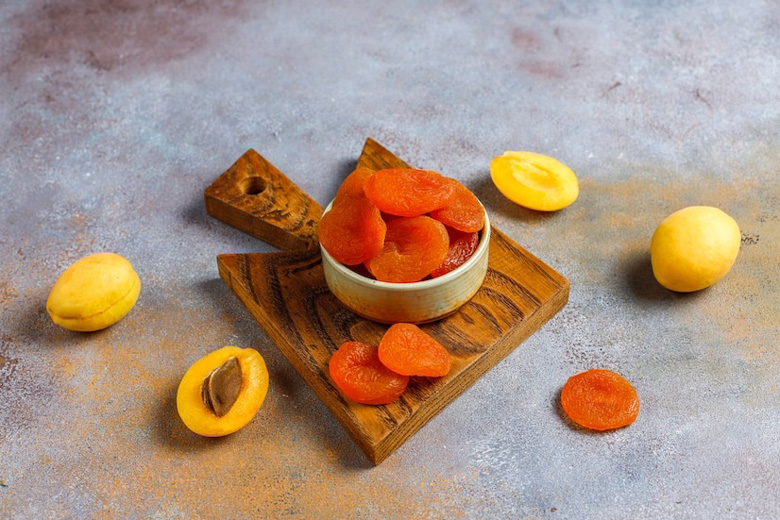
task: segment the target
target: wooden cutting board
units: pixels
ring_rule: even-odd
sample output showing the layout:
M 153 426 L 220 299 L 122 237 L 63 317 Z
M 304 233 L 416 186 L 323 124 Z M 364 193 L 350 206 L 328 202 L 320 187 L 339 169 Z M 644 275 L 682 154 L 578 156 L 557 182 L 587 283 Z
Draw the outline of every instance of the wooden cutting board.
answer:
M 453 357 L 452 371 L 445 377 L 438 379 L 412 378 L 407 390 L 397 402 L 381 406 L 361 405 L 343 396 L 330 378 L 328 368 L 329 357 L 343 342 L 354 340 L 377 345 L 387 326 L 357 316 L 341 304 L 327 288 L 316 238 L 316 229 L 322 208 L 254 150 L 249 150 L 205 191 L 206 210 L 210 215 L 280 248 L 283 252 L 218 255 L 217 260 L 220 275 L 314 392 L 325 404 L 373 464 L 378 464 L 562 308 L 568 300 L 569 281 L 493 227 L 489 253 L 489 267 L 483 286 L 474 297 L 457 312 L 439 321 L 421 326 L 424 330 L 449 349 Z M 375 169 L 409 166 L 369 137 L 357 164 Z

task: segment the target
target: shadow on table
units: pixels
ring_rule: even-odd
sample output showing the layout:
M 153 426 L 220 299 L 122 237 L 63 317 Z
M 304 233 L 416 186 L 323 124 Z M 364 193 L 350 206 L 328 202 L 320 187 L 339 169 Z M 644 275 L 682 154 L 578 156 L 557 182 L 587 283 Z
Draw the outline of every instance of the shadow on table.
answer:
M 477 197 L 482 203 L 491 215 L 497 214 L 507 219 L 514 220 L 525 223 L 539 223 L 549 221 L 560 217 L 565 214 L 566 209 L 550 212 L 538 211 L 526 208 L 513 202 L 506 197 L 496 188 L 491 179 L 489 170 L 481 171 L 476 182 L 471 183 L 467 186 Z
M 201 436 L 190 431 L 184 424 L 178 415 L 176 397 L 178 382 L 168 387 L 161 398 L 157 402 L 157 406 L 154 416 L 154 436 L 158 443 L 175 451 L 182 452 L 191 452 L 212 449 L 227 442 L 230 436 L 209 438 Z
M 689 302 L 697 299 L 707 291 L 704 290 L 688 293 L 680 293 L 668 290 L 658 283 L 653 273 L 649 251 L 633 252 L 627 259 L 623 270 L 625 283 L 631 294 L 642 301 L 658 303 L 674 302 L 678 301 Z

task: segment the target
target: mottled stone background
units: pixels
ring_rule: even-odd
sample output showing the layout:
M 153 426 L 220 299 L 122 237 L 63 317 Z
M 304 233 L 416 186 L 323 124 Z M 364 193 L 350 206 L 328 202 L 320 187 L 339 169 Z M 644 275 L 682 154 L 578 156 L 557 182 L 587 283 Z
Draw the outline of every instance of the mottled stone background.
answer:
M 780 518 L 780 356 L 778 258 L 780 231 L 780 5 L 775 1 L 678 1 L 418 2 L 182 0 L 5 0 L 0 3 L 0 255 L 0 517 L 7 518 L 381 518 Z M 571 279 L 571 300 L 564 310 L 378 467 L 373 468 L 218 277 L 214 255 L 271 248 L 205 215 L 202 190 L 249 147 L 257 149 L 322 204 L 328 202 L 370 135 L 413 164 L 456 176 L 477 192 L 498 227 Z M 218 440 L 198 438 L 180 423 L 173 400 L 180 377 L 195 359 L 224 344 L 255 347 L 264 355 L 272 375 L 268 400 L 254 421 L 240 433 Z M 659 288 L 649 270 L 648 243 L 655 226 L 670 212 L 691 204 L 717 205 L 735 218 L 743 231 L 743 247 L 732 273 L 710 290 L 682 297 Z M 63 268 L 88 253 L 111 250 L 130 258 L 144 282 L 139 303 L 122 322 L 100 333 L 75 334 L 53 326 L 43 307 L 49 289 Z M 538 150 L 570 165 L 581 180 L 581 197 L 568 209 L 551 215 L 529 212 L 503 199 L 489 180 L 489 160 L 505 150 Z M 557 402 L 561 385 L 574 373 L 597 366 L 617 370 L 634 383 L 641 397 L 641 415 L 630 428 L 603 434 L 585 433 L 562 418 Z

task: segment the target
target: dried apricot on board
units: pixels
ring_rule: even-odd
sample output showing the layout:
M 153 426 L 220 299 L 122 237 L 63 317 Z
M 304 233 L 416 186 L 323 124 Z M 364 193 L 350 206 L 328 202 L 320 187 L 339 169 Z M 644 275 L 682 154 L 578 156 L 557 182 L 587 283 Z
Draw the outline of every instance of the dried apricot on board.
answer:
M 445 347 L 415 325 L 407 323 L 398 323 L 391 326 L 384 335 L 378 348 L 379 358 L 384 365 L 396 373 L 409 376 L 441 377 L 449 373 L 452 363 L 450 354 Z
M 339 388 L 346 396 L 355 401 L 364 404 L 378 405 L 392 403 L 403 393 L 408 384 L 409 378 L 394 372 L 381 363 L 378 354 L 378 347 L 359 342 L 345 342 L 332 356 L 329 362 L 329 371 L 332 379 Z
M 502 155 L 495 157 L 490 163 L 491 178 L 501 193 L 515 203 L 528 208 L 541 211 L 555 211 L 566 207 L 576 200 L 579 192 L 577 176 L 568 167 L 551 157 L 531 152 L 506 152 Z
M 595 430 L 606 430 L 619 428 L 632 424 L 637 417 L 639 410 L 639 400 L 635 389 L 625 378 L 614 372 L 607 370 L 590 370 L 570 377 L 564 386 L 561 393 L 561 405 L 566 414 L 576 423 L 584 427 Z
M 484 224 L 484 211 L 482 206 L 476 196 L 467 188 L 455 180 L 455 195 L 452 202 L 448 206 L 431 212 L 430 216 L 448 226 L 463 232 L 477 232 L 483 228 Z
M 384 238 L 384 246 L 378 254 L 366 262 L 367 269 L 379 280 L 390 282 L 413 282 L 421 280 L 441 264 L 449 249 L 449 239 L 445 226 L 439 222 L 427 216 L 419 216 L 410 218 L 398 218 L 387 223 L 387 232 Z
M 364 187 L 365 194 L 381 211 L 394 215 L 409 217 L 418 216 L 445 207 L 451 203 L 455 194 L 455 181 L 432 171 L 409 169 L 385 169 L 376 172 L 366 180 Z
M 365 197 L 359 196 L 346 196 L 341 199 L 337 199 L 330 211 L 324 214 L 320 222 L 318 231 L 320 243 L 334 259 L 345 265 L 356 265 L 374 257 L 383 249 L 387 227 L 381 217 L 379 209 Z
M 336 201 L 347 196 L 364 196 L 364 185 L 367 179 L 371 177 L 375 171 L 364 167 L 358 167 L 345 178 L 338 190 L 336 196 Z
M 479 241 L 479 233 L 466 233 L 448 228 L 447 229 L 450 241 L 449 249 L 443 261 L 430 275 L 433 278 L 441 276 L 455 269 L 464 263 L 471 257 L 478 247 Z

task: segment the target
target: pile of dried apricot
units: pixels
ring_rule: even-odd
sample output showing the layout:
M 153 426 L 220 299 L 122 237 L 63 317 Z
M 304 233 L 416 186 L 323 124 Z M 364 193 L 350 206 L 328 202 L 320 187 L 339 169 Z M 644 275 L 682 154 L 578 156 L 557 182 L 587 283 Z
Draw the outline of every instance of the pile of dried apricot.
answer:
M 322 218 L 319 228 L 319 240 L 324 249 L 337 261 L 362 274 L 367 274 L 381 281 L 394 282 L 414 282 L 443 275 L 461 265 L 475 252 L 484 223 L 484 209 L 474 194 L 459 182 L 432 171 L 409 169 L 387 169 L 376 171 L 360 167 L 351 173 L 340 186 L 331 209 Z
M 329 371 L 332 379 L 345 395 L 358 403 L 374 405 L 389 404 L 402 395 L 408 384 L 410 376 L 441 377 L 449 373 L 451 366 L 451 357 L 446 348 L 415 325 L 406 323 L 399 323 L 391 326 L 386 332 L 378 346 L 352 341 L 344 343 L 332 356 L 329 363 Z

